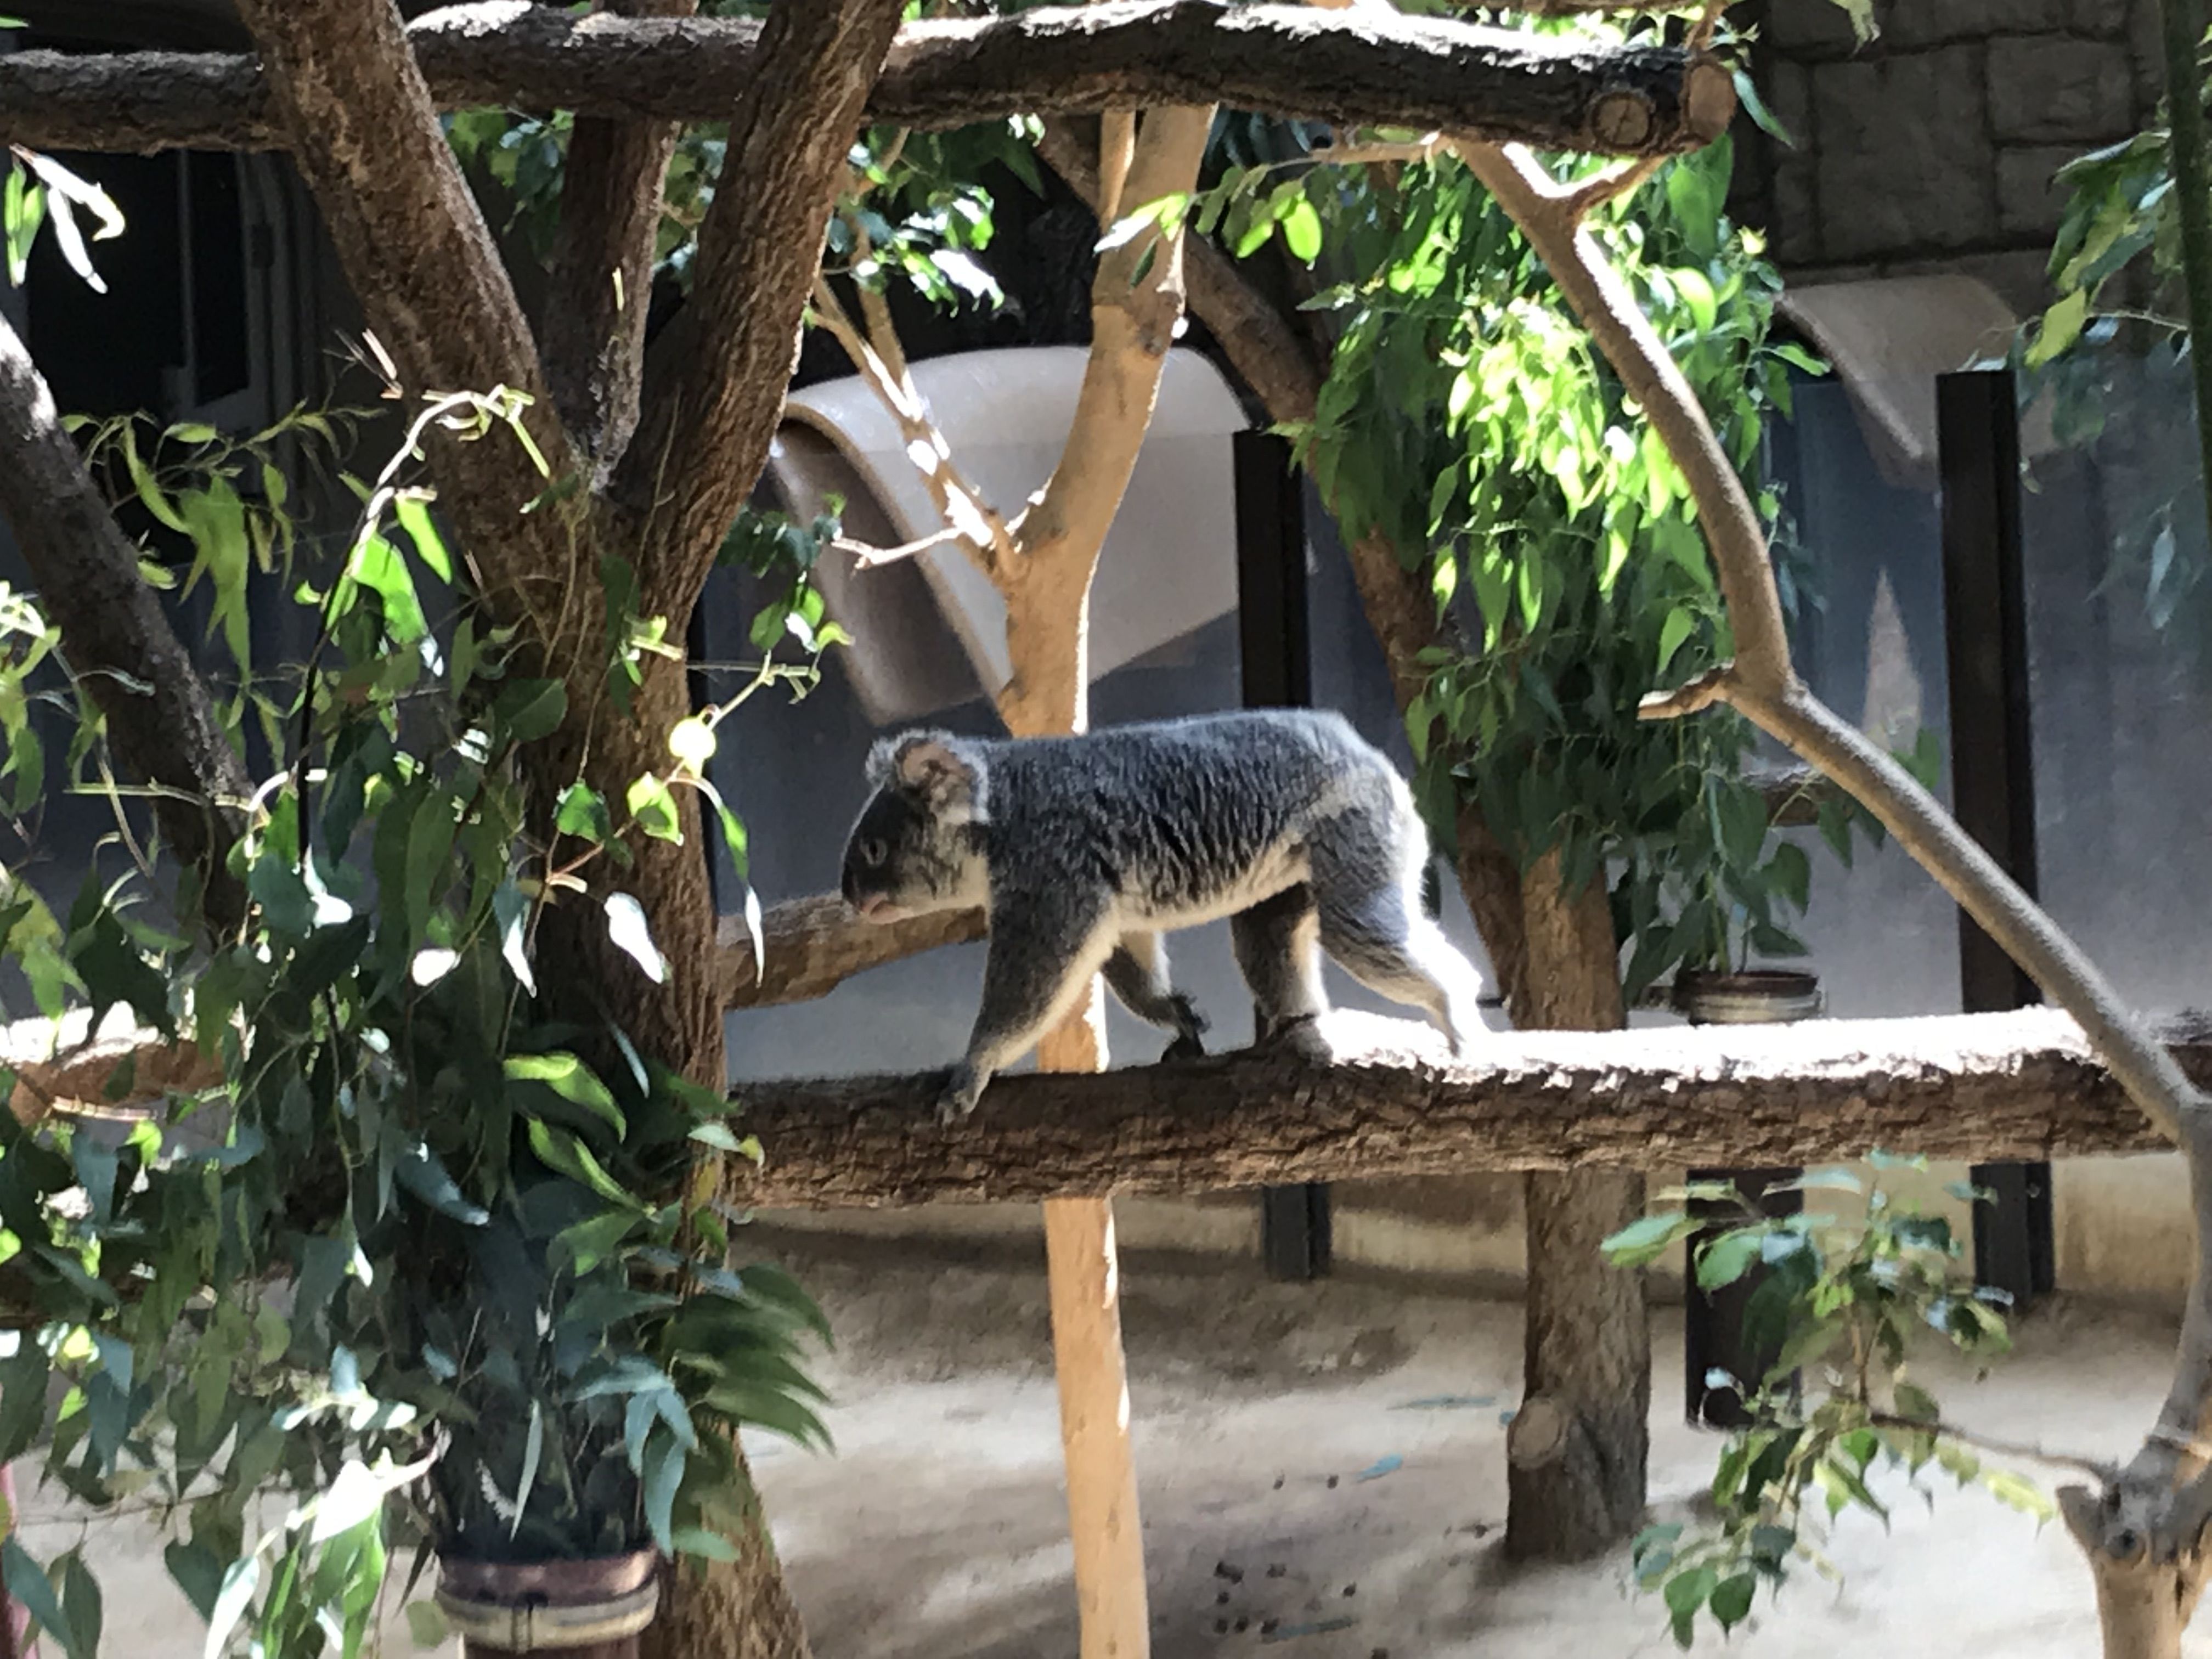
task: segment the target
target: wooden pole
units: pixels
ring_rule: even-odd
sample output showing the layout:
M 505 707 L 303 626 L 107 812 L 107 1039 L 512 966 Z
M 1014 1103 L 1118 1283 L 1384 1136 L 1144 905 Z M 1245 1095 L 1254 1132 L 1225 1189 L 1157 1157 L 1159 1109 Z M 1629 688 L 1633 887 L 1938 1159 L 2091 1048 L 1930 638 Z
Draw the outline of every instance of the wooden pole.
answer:
M 1130 1409 L 1120 1322 L 1118 1258 L 1110 1200 L 1062 1199 L 1043 1203 L 1052 1324 L 1075 1576 L 1080 1613 L 1082 1659 L 1140 1659 L 1148 1653 L 1148 1607 L 1139 1504 L 1130 1440 Z M 1103 1002 L 1094 981 L 1084 1012 L 1047 1038 L 1039 1053 L 1042 1068 L 1060 1071 L 1103 1070 Z
M 1139 1504 L 1130 1436 L 1131 1414 L 1120 1318 L 1118 1255 L 1110 1199 L 1057 1199 L 1042 1203 L 1055 1372 L 1060 1400 L 1064 1466 L 1080 1624 L 1079 1659 L 1149 1659 L 1149 1611 Z M 1048 1072 L 1097 1073 L 1106 1069 L 1103 999 L 1094 978 L 1077 1012 L 1039 1043 L 1038 1068 Z M 1073 718 L 1062 729 L 1081 731 L 1086 724 L 1085 689 L 1078 685 Z

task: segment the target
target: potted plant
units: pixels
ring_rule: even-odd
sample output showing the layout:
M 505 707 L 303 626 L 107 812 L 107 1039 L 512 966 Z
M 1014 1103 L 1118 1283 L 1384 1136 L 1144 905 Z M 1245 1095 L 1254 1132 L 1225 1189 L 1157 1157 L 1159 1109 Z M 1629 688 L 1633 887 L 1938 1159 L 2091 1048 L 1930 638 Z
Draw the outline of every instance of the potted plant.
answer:
M 1804 1018 L 1820 1013 L 1823 1003 L 1815 975 L 1797 969 L 1753 966 L 1753 960 L 1803 957 L 1808 948 L 1788 924 L 1806 908 L 1812 867 L 1805 849 L 1772 829 L 1773 810 L 1757 779 L 1740 770 L 1733 775 L 1707 775 L 1701 781 L 1698 803 L 1680 820 L 1659 881 L 1673 914 L 1670 927 L 1640 936 L 1630 976 L 1632 992 L 1642 990 L 1636 979 L 1656 960 L 1674 959 L 1668 1004 L 1692 1024 L 1760 1024 Z
M 715 710 L 669 734 L 673 766 L 611 805 L 579 781 L 559 801 L 556 825 L 534 822 L 510 759 L 559 720 L 562 690 L 507 657 L 505 636 L 465 606 L 434 633 L 416 577 L 453 569 L 423 501 L 394 483 L 422 424 L 367 500 L 339 570 L 297 573 L 321 639 L 303 677 L 283 696 L 239 672 L 236 715 L 255 714 L 276 770 L 254 796 L 230 864 L 245 903 L 216 917 L 189 890 L 147 906 L 155 865 L 111 888 L 91 879 L 64 920 L 10 877 L 0 913 L 7 951 L 51 1016 L 70 991 L 204 1057 L 196 1088 L 141 1090 L 126 1056 L 91 1109 L 64 1100 L 30 1121 L 0 1113 L 0 1293 L 15 1341 L 0 1359 L 0 1466 L 35 1451 L 45 1476 L 83 1504 L 152 1506 L 169 1532 L 169 1571 L 211 1626 L 208 1650 L 279 1656 L 352 1650 L 371 1635 L 391 1567 L 410 1550 L 410 1592 L 434 1558 L 438 1595 L 407 1609 L 422 1636 L 456 1629 L 476 1653 L 566 1646 L 622 1655 L 653 1616 L 660 1563 L 682 1555 L 728 1558 L 758 1515 L 733 1447 L 741 1424 L 823 1441 L 802 1345 L 823 1318 L 794 1283 L 765 1266 L 734 1272 L 713 1158 L 759 1155 L 729 1128 L 727 1100 L 643 1059 L 619 1029 L 552 1009 L 532 943 L 546 905 L 592 904 L 646 972 L 665 972 L 642 913 L 615 884 L 635 838 L 674 828 L 672 787 L 702 789 Z M 246 444 L 185 433 L 186 465 L 143 465 L 128 422 L 94 435 L 123 449 L 142 497 L 191 538 L 226 637 L 242 652 L 246 547 L 278 557 L 293 534 L 275 487 L 246 502 L 231 480 L 273 475 L 276 442 L 316 443 L 330 427 L 309 415 Z M 42 700 L 75 712 L 74 753 L 98 754 L 98 723 L 51 681 L 53 635 L 27 599 L 0 602 L 0 739 L 21 756 Z M 40 1564 L 12 1537 L 0 1546 L 5 1588 L 67 1659 L 99 1650 L 101 1597 L 82 1550 Z M 498 434 L 513 405 L 457 393 L 424 414 Z

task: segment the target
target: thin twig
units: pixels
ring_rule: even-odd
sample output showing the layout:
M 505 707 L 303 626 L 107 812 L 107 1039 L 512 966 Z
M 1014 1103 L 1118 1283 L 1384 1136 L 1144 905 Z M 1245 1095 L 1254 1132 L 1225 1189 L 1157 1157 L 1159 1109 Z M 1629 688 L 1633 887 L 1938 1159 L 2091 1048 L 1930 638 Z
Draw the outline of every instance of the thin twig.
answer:
M 948 527 L 937 532 L 889 549 L 855 539 L 841 537 L 832 539 L 830 547 L 853 556 L 859 569 L 879 568 L 914 556 L 941 544 L 965 540 L 960 531 Z
M 948 441 L 931 418 L 909 374 L 895 373 L 844 307 L 825 277 L 817 277 L 812 302 L 814 319 L 836 338 L 860 374 L 894 418 L 934 503 L 963 550 L 994 585 L 1002 586 L 1019 562 L 1018 543 L 1006 520 L 957 468 Z M 930 464 L 924 465 L 918 455 L 927 455 Z
M 1927 1422 L 1887 1413 L 1871 1413 L 1869 1419 L 1875 1428 L 1942 1437 L 1994 1454 L 2039 1462 L 2054 1467 L 2071 1468 L 2107 1485 L 2118 1478 L 2117 1465 L 2079 1455 L 2051 1451 L 2034 1443 L 2017 1442 L 1966 1430 L 1949 1422 Z
M 1655 173 L 1666 158 L 1646 156 L 1626 161 L 1577 184 L 1560 199 L 1568 212 L 1579 221 L 1602 204 L 1632 192 Z

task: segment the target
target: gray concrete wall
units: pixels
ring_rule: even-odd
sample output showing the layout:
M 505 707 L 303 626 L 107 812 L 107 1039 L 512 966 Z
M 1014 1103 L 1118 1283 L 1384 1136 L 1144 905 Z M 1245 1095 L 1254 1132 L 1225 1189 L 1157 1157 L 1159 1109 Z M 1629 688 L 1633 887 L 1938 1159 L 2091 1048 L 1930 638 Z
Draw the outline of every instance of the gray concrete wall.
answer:
M 1768 228 L 1776 259 L 1794 281 L 1956 269 L 1985 279 L 2025 315 L 2040 307 L 2045 260 L 2063 205 L 2051 176 L 2073 157 L 2127 137 L 2150 119 L 2160 92 L 2154 0 L 1875 0 L 1881 36 L 1858 47 L 1844 13 L 1830 0 L 1768 0 L 1745 17 L 1760 27 L 1754 73 L 1770 106 L 1796 145 L 1779 144 L 1741 119 L 1737 203 L 1747 220 Z

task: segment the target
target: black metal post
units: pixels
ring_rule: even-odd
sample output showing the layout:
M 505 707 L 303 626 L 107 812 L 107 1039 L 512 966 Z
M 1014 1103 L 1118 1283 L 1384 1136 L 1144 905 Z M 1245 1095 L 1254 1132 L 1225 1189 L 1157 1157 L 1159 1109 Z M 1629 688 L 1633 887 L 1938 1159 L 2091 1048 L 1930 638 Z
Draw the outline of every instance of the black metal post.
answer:
M 1756 1294 L 1767 1279 L 1765 1270 L 1755 1268 L 1729 1285 L 1708 1291 L 1698 1286 L 1695 1275 L 1698 1251 L 1711 1240 L 1746 1218 L 1736 1203 L 1697 1200 L 1686 1207 L 1707 1224 L 1686 1240 L 1685 1261 L 1685 1419 L 1692 1425 L 1732 1430 L 1749 1422 L 1743 1394 L 1756 1388 L 1779 1356 L 1779 1334 L 1765 1321 L 1755 1329 L 1749 1318 Z M 1686 1177 L 1692 1184 L 1727 1182 L 1761 1214 L 1779 1218 L 1799 1212 L 1804 1206 L 1802 1191 L 1766 1192 L 1768 1186 L 1795 1180 L 1802 1171 L 1794 1167 L 1759 1170 L 1691 1170 Z M 1724 1373 L 1730 1382 L 1709 1382 L 1716 1373 Z
M 1233 435 L 1243 703 L 1246 708 L 1310 707 L 1312 696 L 1304 496 L 1287 441 L 1268 433 L 1247 430 Z M 1290 1280 L 1314 1279 L 1329 1270 L 1331 1239 L 1329 1189 L 1324 1182 L 1262 1188 L 1262 1254 L 1270 1277 Z
M 2023 571 L 2017 393 L 2010 370 L 1952 373 L 1937 378 L 1938 429 L 1953 803 L 1957 821 L 2033 896 L 2038 880 L 2031 711 Z M 1996 1202 L 1975 1206 L 1973 1225 L 1977 1281 L 2008 1291 L 2020 1306 L 2054 1287 L 2051 1165 L 2038 1163 L 1977 1165 L 1971 1178 L 1996 1194 Z M 2036 986 L 1962 909 L 1959 920 L 1962 1006 L 1966 1012 L 2004 1012 L 2040 1001 Z

